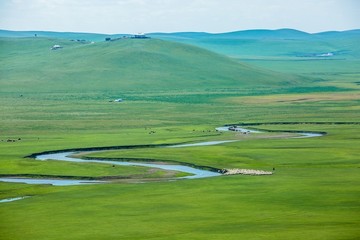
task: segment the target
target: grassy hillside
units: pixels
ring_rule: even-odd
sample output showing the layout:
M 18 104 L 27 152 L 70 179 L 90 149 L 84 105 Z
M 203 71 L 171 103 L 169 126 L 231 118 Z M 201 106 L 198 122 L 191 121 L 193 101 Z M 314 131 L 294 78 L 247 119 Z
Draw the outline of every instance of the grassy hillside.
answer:
M 280 29 L 278 30 L 250 30 L 216 34 L 200 33 L 155 33 L 150 35 L 156 38 L 167 39 L 174 41 L 189 43 L 219 52 L 230 56 L 244 58 L 252 56 L 254 58 L 269 56 L 276 57 L 322 57 L 315 55 L 330 52 L 334 53 L 333 57 L 340 56 L 345 57 L 349 52 L 359 54 L 360 50 L 356 43 L 360 40 L 360 30 L 353 30 L 341 32 L 326 32 L 311 34 L 292 29 Z
M 203 35 L 189 33 L 155 34 L 153 37 L 191 44 L 217 52 L 262 68 L 289 73 L 300 73 L 305 75 L 327 79 L 329 73 L 341 75 L 345 82 L 349 82 L 348 74 L 357 74 L 359 77 L 360 61 L 360 34 L 359 30 L 354 30 L 339 32 L 327 32 L 311 34 L 291 29 L 282 29 L 278 30 L 251 30 L 217 34 L 209 34 Z
M 153 39 L 138 40 L 134 39 L 126 39 L 113 42 L 104 42 L 92 44 L 84 44 L 62 40 L 38 38 L 9 38 L 1 40 L 1 83 L 3 91 L 12 92 L 44 92 L 51 91 L 84 92 L 112 90 L 119 91 L 142 91 L 192 89 L 214 89 L 233 88 L 237 89 L 246 88 L 256 88 L 260 89 L 265 87 L 282 85 L 295 86 L 307 81 L 299 77 L 258 69 L 223 56 L 193 46 Z M 60 44 L 64 48 L 57 50 L 49 50 L 54 44 Z

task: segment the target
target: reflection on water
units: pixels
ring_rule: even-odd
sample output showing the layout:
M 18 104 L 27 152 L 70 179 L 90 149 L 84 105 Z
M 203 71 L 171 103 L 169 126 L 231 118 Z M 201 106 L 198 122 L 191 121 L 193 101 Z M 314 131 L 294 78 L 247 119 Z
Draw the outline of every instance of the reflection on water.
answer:
M 109 164 L 113 165 L 132 166 L 141 166 L 145 167 L 158 168 L 166 170 L 178 171 L 188 173 L 193 175 L 189 176 L 181 177 L 182 178 L 200 178 L 218 176 L 222 174 L 206 170 L 199 169 L 188 166 L 178 165 L 162 164 L 152 163 L 130 162 L 122 161 L 100 160 L 95 159 L 89 160 L 79 159 L 68 156 L 76 153 L 74 152 L 62 152 L 64 153 L 59 153 L 39 155 L 35 158 L 38 160 L 47 160 L 49 159 L 54 160 L 74 162 L 95 163 Z M 97 151 L 87 151 L 84 153 L 92 153 Z
M 87 180 L 75 180 L 55 179 L 43 179 L 23 178 L 0 178 L 0 181 L 3 182 L 19 183 L 34 184 L 48 184 L 56 186 L 63 186 L 74 185 L 87 184 L 100 183 L 104 183 L 103 181 Z
M 30 196 L 23 196 L 25 197 L 20 197 L 12 198 L 4 199 L 0 200 L 0 203 L 13 202 L 14 201 L 21 200 L 25 198 L 27 198 Z
M 197 143 L 187 144 L 182 144 L 170 146 L 167 146 L 167 148 L 175 148 L 188 147 L 201 146 L 205 146 L 218 145 L 224 143 L 234 142 L 238 140 L 227 140 L 225 141 L 213 141 Z

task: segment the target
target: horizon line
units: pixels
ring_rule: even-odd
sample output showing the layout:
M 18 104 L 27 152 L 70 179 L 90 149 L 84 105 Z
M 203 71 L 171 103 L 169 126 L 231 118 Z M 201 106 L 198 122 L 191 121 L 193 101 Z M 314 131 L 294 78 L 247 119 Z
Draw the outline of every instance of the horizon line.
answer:
M 317 32 L 309 32 L 292 28 L 281 28 L 273 29 L 259 28 L 256 28 L 252 29 L 246 29 L 230 31 L 221 32 L 217 32 L 195 31 L 177 31 L 169 32 L 165 31 L 165 32 L 160 31 L 150 32 L 145 32 L 145 34 L 164 34 L 185 33 L 200 33 L 216 35 L 217 34 L 221 34 L 232 33 L 250 31 L 271 31 L 290 30 L 300 32 L 308 34 L 317 34 L 331 32 L 344 32 L 360 30 L 360 28 L 351 29 L 343 30 L 329 30 Z M 71 31 L 67 31 L 45 30 L 21 30 L 1 29 L 0 27 L 0 31 L 19 32 L 43 32 L 64 33 L 71 33 L 88 34 L 109 35 L 127 34 L 130 35 L 135 34 L 140 32 L 130 33 L 107 33 L 93 32 Z

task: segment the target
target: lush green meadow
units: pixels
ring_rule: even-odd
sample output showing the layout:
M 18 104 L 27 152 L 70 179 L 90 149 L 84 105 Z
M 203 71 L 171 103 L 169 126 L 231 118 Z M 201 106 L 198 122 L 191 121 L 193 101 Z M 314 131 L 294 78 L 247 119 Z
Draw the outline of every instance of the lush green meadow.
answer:
M 359 73 L 347 65 L 356 66 L 356 57 L 348 61 L 340 61 L 336 69 L 332 68 L 333 61 L 323 61 L 321 71 L 311 74 L 312 70 L 292 63 L 282 65 L 274 61 L 262 61 L 263 68 L 273 69 L 276 64 L 279 73 L 241 63 L 231 58 L 191 46 L 159 40 L 140 42 L 128 39 L 123 42 L 99 43 L 84 45 L 63 39 L 3 39 L 1 47 L 0 100 L 0 175 L 26 175 L 35 177 L 74 178 L 107 178 L 153 180 L 140 185 L 117 180 L 106 184 L 59 187 L 47 185 L 32 185 L 0 182 L 0 199 L 23 196 L 32 196 L 22 200 L 0 204 L 0 239 L 327 239 L 357 239 L 360 235 L 360 187 L 359 168 L 360 120 Z M 61 149 L 212 141 L 213 140 L 240 140 L 216 146 L 179 148 L 148 148 L 102 152 L 90 156 L 183 162 L 220 168 L 245 168 L 275 171 L 272 176 L 253 176 L 235 175 L 191 180 L 161 181 L 170 175 L 164 171 L 139 167 L 111 166 L 97 163 L 87 164 L 53 161 L 38 161 L 24 157 L 33 153 Z M 275 122 L 296 122 L 310 124 L 261 125 L 256 128 L 274 130 L 297 130 L 327 132 L 325 136 L 313 138 L 290 138 L 294 133 L 273 132 L 246 135 L 230 132 L 221 134 L 214 129 L 225 124 L 246 123 L 271 123 Z M 52 53 L 48 48 L 60 41 L 64 49 Z M 109 102 L 117 98 L 125 98 L 123 103 Z M 334 69 L 326 75 L 326 68 Z M 288 73 L 306 74 L 294 76 Z M 346 124 L 331 124 L 339 121 Z M 182 173 L 171 173 L 178 177 Z M 292 72 L 287 68 L 294 65 Z

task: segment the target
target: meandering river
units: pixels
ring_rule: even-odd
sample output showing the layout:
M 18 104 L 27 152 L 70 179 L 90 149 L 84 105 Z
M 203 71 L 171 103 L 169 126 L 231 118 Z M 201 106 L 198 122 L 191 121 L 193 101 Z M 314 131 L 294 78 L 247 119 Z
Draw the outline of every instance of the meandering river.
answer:
M 189 176 L 176 178 L 179 179 L 190 179 L 212 177 L 219 176 L 222 174 L 217 172 L 182 165 L 175 165 L 152 163 L 129 162 L 123 161 L 117 161 L 94 159 L 88 160 L 71 157 L 78 152 L 70 151 L 66 152 L 61 152 L 36 155 L 36 160 L 52 160 L 85 163 L 97 163 L 128 166 L 141 166 L 153 168 L 158 168 L 166 170 L 178 171 L 192 174 Z M 106 181 L 84 180 L 76 180 L 54 179 L 44 179 L 22 178 L 0 178 L 0 181 L 5 182 L 18 182 L 30 184 L 50 184 L 56 186 L 63 186 L 85 184 L 107 183 Z M 225 141 L 211 141 L 198 143 L 182 144 L 177 144 L 165 147 L 172 148 L 190 147 L 203 146 L 208 146 L 221 144 L 238 141 L 236 140 L 227 140 Z M 292 138 L 305 138 L 322 136 L 324 134 L 309 132 L 301 132 L 299 136 Z M 236 127 L 235 131 L 250 133 L 260 133 L 260 131 Z M 221 131 L 229 131 L 229 127 L 220 127 L 215 129 Z M 90 150 L 88 151 L 81 151 L 88 153 L 99 152 L 99 150 Z

